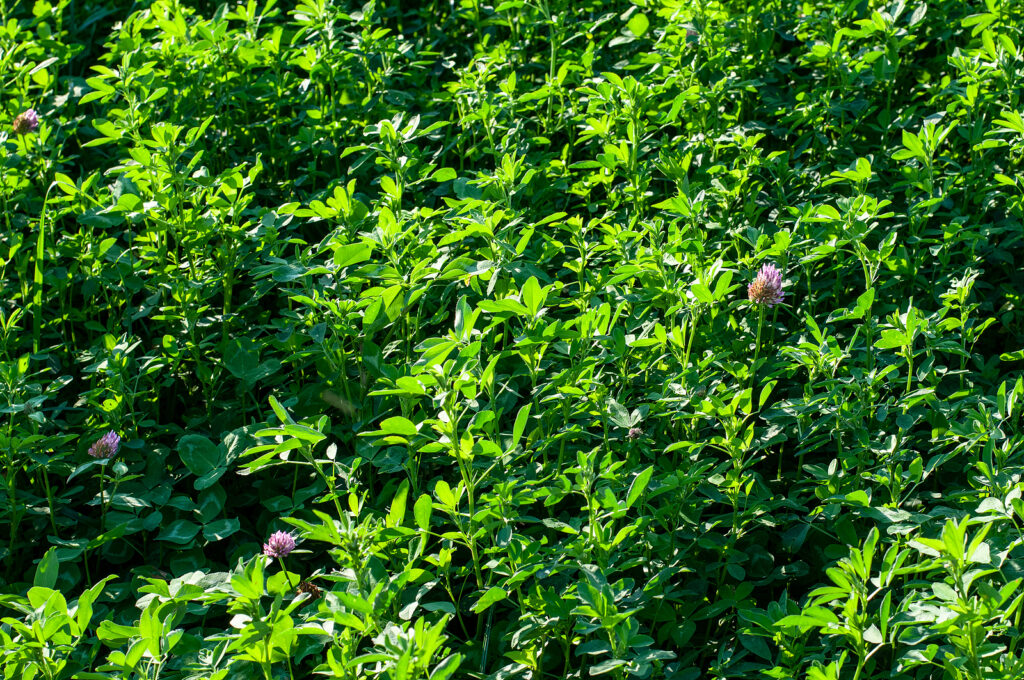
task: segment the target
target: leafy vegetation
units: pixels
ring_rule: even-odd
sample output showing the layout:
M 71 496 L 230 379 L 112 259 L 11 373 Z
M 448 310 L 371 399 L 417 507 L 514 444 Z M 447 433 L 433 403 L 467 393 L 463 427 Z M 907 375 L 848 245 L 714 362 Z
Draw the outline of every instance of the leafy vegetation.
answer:
M 6 678 L 388 678 L 738 678 L 1015 680 L 1022 676 L 1024 323 L 1023 6 L 1011 0 L 711 0 L 522 0 L 392 3 L 159 0 L 0 0 L 0 384 L 0 610 L 0 665 Z

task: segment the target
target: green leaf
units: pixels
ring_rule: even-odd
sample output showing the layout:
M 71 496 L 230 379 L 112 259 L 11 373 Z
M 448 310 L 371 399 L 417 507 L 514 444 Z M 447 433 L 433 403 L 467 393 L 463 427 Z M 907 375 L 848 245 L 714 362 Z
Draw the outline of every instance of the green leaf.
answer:
M 609 418 L 614 425 L 623 428 L 628 428 L 632 426 L 628 410 L 613 397 L 606 398 L 606 405 L 608 409 Z
M 335 591 L 334 595 L 347 607 L 365 614 L 371 614 L 374 610 L 373 604 L 365 599 L 354 594 L 340 591 Z
M 236 574 L 231 577 L 231 585 L 242 597 L 254 600 L 259 599 L 262 595 L 262 572 L 260 572 L 259 578 L 255 581 L 243 574 Z
M 480 613 L 484 611 L 494 604 L 507 598 L 507 592 L 502 588 L 494 586 L 488 589 L 472 607 L 471 611 L 475 613 Z
M 355 243 L 342 246 L 334 250 L 333 262 L 336 267 L 343 268 L 369 260 L 372 254 L 373 249 L 371 245 L 366 243 Z
M 212 542 L 218 541 L 228 537 L 240 530 L 240 523 L 238 519 L 223 519 L 214 521 L 204 525 L 202 529 L 203 536 L 207 541 Z
M 909 340 L 905 334 L 897 330 L 888 329 L 882 331 L 881 338 L 875 343 L 875 347 L 879 349 L 890 349 L 909 345 Z
M 916 156 L 924 157 L 924 148 L 922 143 L 918 136 L 911 132 L 906 130 L 902 130 L 902 141 L 904 146 Z
M 636 476 L 631 484 L 627 496 L 626 507 L 631 508 L 638 498 L 645 492 L 653 473 L 653 466 L 650 466 L 641 472 Z
M 964 542 L 965 526 L 956 523 L 949 519 L 946 523 L 941 534 L 941 539 L 947 551 L 957 563 L 962 562 L 964 558 Z
M 93 616 L 93 603 L 101 593 L 107 582 L 117 577 L 113 574 L 106 577 L 96 584 L 82 593 L 78 599 L 76 605 L 77 609 L 75 617 L 80 631 L 84 631 L 88 628 Z
M 914 10 L 910 18 L 908 25 L 912 27 L 916 25 L 922 21 L 927 13 L 928 6 L 927 2 L 922 1 Z
M 647 32 L 649 30 L 650 22 L 646 15 L 641 13 L 637 13 L 628 21 L 627 26 L 628 30 L 637 38 L 643 37 Z
M 156 540 L 166 541 L 183 545 L 191 542 L 200 531 L 200 526 L 193 522 L 183 519 L 179 519 L 165 526 L 158 536 Z
M 988 543 L 983 542 L 978 545 L 968 557 L 968 562 L 974 564 L 989 564 L 991 561 L 990 549 Z
M 544 303 L 545 296 L 536 278 L 531 276 L 524 285 L 521 292 L 523 302 L 528 311 L 530 316 L 536 316 Z
M 225 366 L 231 374 L 242 381 L 247 385 L 251 385 L 277 372 L 282 367 L 279 360 L 273 359 L 260 363 L 259 346 L 251 338 L 246 341 L 236 340 L 228 345 L 224 352 L 223 361 Z
M 259 356 L 250 343 L 247 348 L 242 341 L 236 340 L 228 345 L 223 355 L 223 363 L 230 373 L 236 377 L 246 382 L 251 382 L 250 377 L 256 373 L 259 363 Z
M 431 516 L 433 508 L 433 499 L 428 495 L 423 493 L 414 505 L 414 517 L 418 528 L 425 531 L 429 530 Z
M 194 474 L 201 475 L 217 467 L 221 457 L 217 450 L 217 446 L 205 436 L 190 434 L 182 437 L 178 444 L 178 453 L 186 467 Z
M 59 561 L 56 547 L 50 547 L 39 562 L 36 569 L 33 581 L 33 585 L 39 587 L 54 588 L 57 582 L 59 573 Z
M 933 592 L 938 598 L 947 602 L 956 602 L 958 598 L 955 590 L 947 584 L 942 582 L 932 582 L 931 587 Z
M 159 598 L 154 598 L 140 615 L 139 626 L 139 632 L 140 636 L 147 644 L 147 648 L 149 652 L 155 659 L 161 657 L 160 643 L 163 631 L 163 627 L 158 615 L 161 604 Z
M 452 677 L 458 671 L 464 655 L 456 653 L 457 654 L 451 654 L 445 658 L 432 669 L 430 673 L 429 680 L 447 680 Z
M 398 199 L 401 196 L 396 183 L 389 175 L 382 175 L 380 178 L 380 184 L 385 193 L 394 198 Z
M 699 302 L 706 304 L 712 304 L 715 300 L 714 296 L 709 288 L 702 283 L 696 282 L 691 284 L 690 289 L 693 294 Z
M 872 306 L 874 301 L 875 290 L 873 287 L 868 289 L 857 298 L 855 311 L 851 318 L 860 319 L 865 316 Z
M 528 403 L 520 408 L 514 423 L 512 437 L 506 452 L 510 453 L 516 449 L 522 436 L 529 418 L 532 405 Z
M 608 659 L 596 664 L 590 668 L 589 673 L 592 676 L 598 676 L 612 671 L 619 667 L 627 664 L 628 662 L 623 659 Z
M 443 480 L 437 482 L 434 488 L 434 492 L 442 506 L 449 509 L 455 509 L 457 502 L 449 484 Z
M 228 459 L 226 448 L 221 445 L 217 445 L 204 436 L 191 434 L 183 436 L 180 440 L 177 447 L 180 458 L 189 471 L 199 478 L 194 483 L 195 488 L 199 490 L 212 486 L 227 470 Z
M 770 662 L 773 657 L 770 649 L 763 637 L 742 634 L 738 636 L 742 646 L 756 655 Z
M 829 610 L 822 607 L 812 606 L 805 609 L 802 614 L 796 615 L 790 615 L 782 618 L 774 624 L 778 627 L 810 627 L 815 626 L 824 627 L 830 624 L 838 623 L 839 619 L 834 613 Z
M 388 418 L 381 422 L 380 427 L 380 431 L 386 434 L 407 437 L 417 436 L 418 431 L 414 423 L 404 417 L 398 416 Z
M 860 156 L 855 163 L 857 179 L 862 181 L 870 178 L 872 173 L 870 161 L 866 158 Z
M 138 635 L 138 627 L 114 623 L 113 621 L 105 620 L 99 624 L 96 630 L 97 638 L 112 647 L 119 647 Z
M 269 398 L 269 402 L 272 409 L 282 424 L 290 423 L 294 423 L 294 422 L 279 401 L 272 395 Z
M 386 525 L 390 527 L 396 527 L 401 526 L 404 522 L 409 484 L 409 480 L 403 480 L 400 485 L 392 501 L 388 515 Z
M 845 499 L 848 503 L 865 507 L 870 507 L 870 499 L 867 493 L 863 489 L 858 489 L 845 495 Z
M 863 636 L 865 641 L 876 645 L 883 644 L 884 641 L 880 631 L 876 625 L 872 624 L 864 631 Z
M 529 316 L 530 312 L 523 304 L 513 299 L 507 298 L 498 300 L 481 300 L 478 305 L 480 309 L 486 312 L 494 314 L 509 313 L 521 316 Z

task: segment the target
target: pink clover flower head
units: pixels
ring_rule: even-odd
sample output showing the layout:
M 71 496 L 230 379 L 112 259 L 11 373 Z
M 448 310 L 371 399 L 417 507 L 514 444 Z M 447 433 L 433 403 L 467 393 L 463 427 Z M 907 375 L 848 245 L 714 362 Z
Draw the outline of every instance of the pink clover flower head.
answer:
M 754 305 L 762 305 L 769 308 L 781 303 L 784 296 L 782 289 L 782 275 L 779 269 L 772 264 L 765 264 L 760 270 L 753 282 L 748 285 L 748 298 Z
M 16 117 L 13 122 L 13 129 L 19 135 L 24 135 L 35 131 L 39 125 L 39 119 L 36 111 L 30 108 Z
M 288 555 L 296 546 L 296 541 L 292 535 L 283 531 L 277 531 L 271 535 L 267 542 L 263 547 L 263 554 L 272 558 L 282 558 Z
M 632 427 L 628 430 L 627 437 L 629 440 L 634 441 L 640 438 L 643 434 L 643 430 L 638 427 Z
M 89 448 L 88 453 L 91 457 L 98 459 L 110 459 L 116 456 L 119 450 L 121 439 L 119 435 L 113 431 L 109 431 L 101 437 Z

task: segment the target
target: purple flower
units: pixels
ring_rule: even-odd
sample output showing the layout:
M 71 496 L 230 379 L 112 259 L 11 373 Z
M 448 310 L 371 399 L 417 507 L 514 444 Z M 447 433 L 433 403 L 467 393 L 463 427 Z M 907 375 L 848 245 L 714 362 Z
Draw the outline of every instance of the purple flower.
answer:
M 113 431 L 109 431 L 95 442 L 88 450 L 88 454 L 94 458 L 101 459 L 110 459 L 116 456 L 119 450 L 121 439 L 119 435 Z
M 277 531 L 271 535 L 267 542 L 263 547 L 263 554 L 272 558 L 282 558 L 286 556 L 297 546 L 294 537 L 288 533 L 283 531 Z
M 748 287 L 748 298 L 753 304 L 772 307 L 782 302 L 784 295 L 782 288 L 782 274 L 773 264 L 765 264 L 760 270 L 753 282 Z
M 640 438 L 643 434 L 643 430 L 638 427 L 632 427 L 628 430 L 627 437 L 629 440 L 634 441 Z
M 38 114 L 35 110 L 30 108 L 16 117 L 13 122 L 13 129 L 19 135 L 24 135 L 33 132 L 38 128 L 39 122 Z

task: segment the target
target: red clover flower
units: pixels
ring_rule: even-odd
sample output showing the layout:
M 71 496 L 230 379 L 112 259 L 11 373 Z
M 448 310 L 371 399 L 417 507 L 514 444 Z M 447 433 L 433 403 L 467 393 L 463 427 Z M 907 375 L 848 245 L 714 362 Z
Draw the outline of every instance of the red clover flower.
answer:
M 13 122 L 13 130 L 19 135 L 24 135 L 33 132 L 38 128 L 39 122 L 38 114 L 35 110 L 30 108 L 16 117 Z
M 88 453 L 91 457 L 98 459 L 110 459 L 116 456 L 119 450 L 121 439 L 119 435 L 113 431 L 110 431 L 101 437 L 89 448 Z
M 272 558 L 282 558 L 286 556 L 297 546 L 294 537 L 288 533 L 283 531 L 277 531 L 271 535 L 267 542 L 263 547 L 263 554 Z
M 782 274 L 773 264 L 765 264 L 760 270 L 753 282 L 748 287 L 748 298 L 754 305 L 761 305 L 769 308 L 781 303 L 784 296 L 782 289 Z

